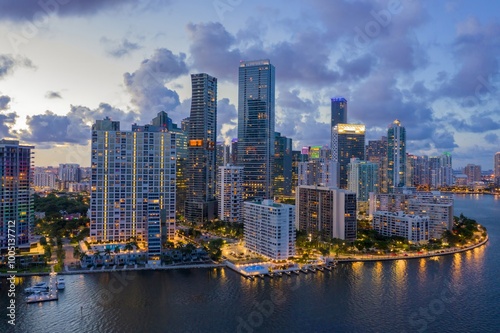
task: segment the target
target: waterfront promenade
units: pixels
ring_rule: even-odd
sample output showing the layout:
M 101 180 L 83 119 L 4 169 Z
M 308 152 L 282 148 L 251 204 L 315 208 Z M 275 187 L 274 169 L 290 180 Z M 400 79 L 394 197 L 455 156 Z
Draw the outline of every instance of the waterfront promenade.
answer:
M 337 256 L 332 256 L 326 257 L 330 260 L 335 260 L 340 263 L 345 262 L 374 261 L 380 261 L 401 260 L 425 258 L 448 255 L 468 251 L 478 247 L 482 246 L 488 242 L 489 239 L 487 235 L 485 239 L 477 243 L 472 244 L 460 247 L 456 247 L 445 249 L 421 252 L 409 252 L 405 254 L 386 255 L 366 254 L 341 254 Z M 234 264 L 218 263 L 189 263 L 191 264 L 169 265 L 136 265 L 91 267 L 90 269 L 74 268 L 65 267 L 59 274 L 79 274 L 113 272 L 133 271 L 156 270 L 188 269 L 201 268 L 212 268 L 227 267 L 235 270 Z M 49 275 L 49 272 L 31 273 L 19 273 L 15 276 L 38 276 Z M 7 277 L 10 275 L 2 273 L 0 277 Z

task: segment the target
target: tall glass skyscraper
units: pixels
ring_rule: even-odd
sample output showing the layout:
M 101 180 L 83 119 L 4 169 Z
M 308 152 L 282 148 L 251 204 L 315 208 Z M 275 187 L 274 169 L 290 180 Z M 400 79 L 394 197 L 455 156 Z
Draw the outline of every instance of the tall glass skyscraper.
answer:
M 238 130 L 238 165 L 244 167 L 244 177 L 243 181 L 244 199 L 253 197 L 272 198 L 272 174 L 274 154 L 275 120 L 275 69 L 269 60 L 258 60 L 256 61 L 241 61 L 239 69 Z
M 406 168 L 406 134 L 405 127 L 401 126 L 400 120 L 395 120 L 390 126 L 388 130 L 388 143 L 387 156 L 388 160 L 387 175 L 388 188 L 390 192 L 395 187 L 401 187 L 405 186 Z
M 335 98 L 331 98 L 331 128 L 338 124 L 343 124 L 347 123 L 347 100 L 343 97 L 333 97 Z
M 216 145 L 217 93 L 217 79 L 207 74 L 191 74 L 192 88 L 192 100 L 189 124 L 188 139 L 187 193 L 185 209 L 185 217 L 188 222 L 201 223 L 206 220 L 210 220 L 214 219 L 217 213 L 216 188 Z

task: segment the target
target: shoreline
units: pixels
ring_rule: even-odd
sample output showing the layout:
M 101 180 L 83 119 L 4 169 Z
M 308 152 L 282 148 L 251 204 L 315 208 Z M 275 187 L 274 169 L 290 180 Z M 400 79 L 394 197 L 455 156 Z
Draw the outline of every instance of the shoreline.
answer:
M 407 255 L 371 257 L 362 258 L 349 256 L 341 257 L 327 257 L 340 263 L 355 262 L 367 262 L 386 261 L 405 260 L 427 258 L 439 256 L 444 256 L 469 251 L 484 245 L 490 240 L 488 234 L 483 241 L 463 248 L 454 248 L 451 250 L 439 250 L 444 252 L 424 253 L 420 254 L 416 253 L 412 253 Z M 234 270 L 231 266 L 237 265 L 233 263 L 214 263 L 208 264 L 198 263 L 200 264 L 178 265 L 173 265 L 154 267 L 133 267 L 135 266 L 120 268 L 94 269 L 68 270 L 57 273 L 60 275 L 70 275 L 96 273 L 129 272 L 132 271 L 154 271 L 180 269 L 207 268 L 216 268 L 225 267 Z M 0 278 L 8 277 L 11 275 L 15 275 L 16 277 L 39 276 L 48 276 L 51 272 L 40 272 L 38 273 L 18 273 L 14 274 L 4 273 L 0 273 Z

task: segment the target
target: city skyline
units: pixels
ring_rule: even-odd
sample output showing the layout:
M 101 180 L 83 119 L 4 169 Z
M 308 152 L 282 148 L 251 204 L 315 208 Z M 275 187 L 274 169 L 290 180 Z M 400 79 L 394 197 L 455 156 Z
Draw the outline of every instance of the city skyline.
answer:
M 375 1 L 339 1 L 332 4 L 323 0 L 316 0 L 306 4 L 297 1 L 272 3 L 223 0 L 206 3 L 200 1 L 190 5 L 173 1 L 165 4 L 149 1 L 95 2 L 55 1 L 48 7 L 35 2 L 19 1 L 14 4 L 0 3 L 0 137 L 19 140 L 23 144 L 36 145 L 36 165 L 56 165 L 60 163 L 77 163 L 90 166 L 88 133 L 93 122 L 107 116 L 128 126 L 135 122 L 144 124 L 164 109 L 177 124 L 189 114 L 190 96 L 189 73 L 206 72 L 219 78 L 219 102 L 218 140 L 237 138 L 237 67 L 240 60 L 269 59 L 276 67 L 276 131 L 293 140 L 296 151 L 303 146 L 323 145 L 328 142 L 331 104 L 331 97 L 344 96 L 349 104 L 349 122 L 366 124 L 368 140 L 380 139 L 393 119 L 399 119 L 407 128 L 407 152 L 417 155 L 439 156 L 446 151 L 452 152 L 455 167 L 463 167 L 470 163 L 480 164 L 484 170 L 493 169 L 493 156 L 499 149 L 500 122 L 495 94 L 499 86 L 498 41 L 495 37 L 500 30 L 497 5 L 484 1 L 472 4 L 457 1 L 421 2 Z

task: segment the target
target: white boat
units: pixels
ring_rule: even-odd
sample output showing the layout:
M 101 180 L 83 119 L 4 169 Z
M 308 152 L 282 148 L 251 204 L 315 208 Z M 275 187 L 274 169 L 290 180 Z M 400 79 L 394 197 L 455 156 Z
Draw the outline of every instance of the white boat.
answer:
M 65 289 L 65 281 L 63 277 L 59 277 L 57 280 L 57 289 L 61 290 Z
M 25 292 L 31 293 L 38 292 L 45 292 L 49 290 L 49 287 L 47 283 L 43 282 L 39 283 L 38 283 L 30 287 L 25 289 Z
M 37 291 L 32 294 L 26 297 L 26 302 L 29 303 L 43 302 L 48 301 L 57 300 L 58 298 L 57 293 L 55 293 L 44 291 Z

